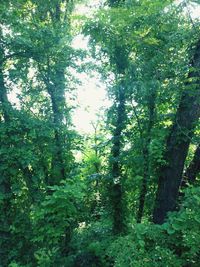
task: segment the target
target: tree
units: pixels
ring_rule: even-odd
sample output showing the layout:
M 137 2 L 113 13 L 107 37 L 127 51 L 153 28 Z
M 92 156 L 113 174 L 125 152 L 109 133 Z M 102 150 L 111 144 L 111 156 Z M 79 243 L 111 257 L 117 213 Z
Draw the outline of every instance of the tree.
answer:
M 0 131 L 1 145 L 0 149 L 1 157 L 1 166 L 0 170 L 1 178 L 1 246 L 1 264 L 7 267 L 12 260 L 18 260 L 24 264 L 28 258 L 34 262 L 33 239 L 31 216 L 32 210 L 44 199 L 47 192 L 52 193 L 48 186 L 52 184 L 57 184 L 69 175 L 70 164 L 72 164 L 73 158 L 71 151 L 71 138 L 75 137 L 74 132 L 66 129 L 70 124 L 69 110 L 65 103 L 66 68 L 72 63 L 67 60 L 75 55 L 74 51 L 70 46 L 71 37 L 69 33 L 70 29 L 70 13 L 74 4 L 68 1 L 54 1 L 48 2 L 19 0 L 21 1 L 8 1 L 0 3 L 1 14 L 0 45 L 0 86 L 1 120 Z M 20 91 L 17 108 L 9 101 L 8 92 L 15 92 Z M 65 237 L 71 232 L 67 229 Z M 22 254 L 26 247 L 27 254 Z M 64 168 L 68 169 L 63 176 Z
M 68 165 L 66 158 L 66 153 L 69 148 L 70 141 L 66 140 L 66 133 L 65 129 L 70 122 L 65 99 L 66 77 L 66 70 L 70 63 L 70 58 L 74 56 L 74 53 L 70 45 L 71 38 L 70 33 L 70 14 L 74 4 L 70 1 L 56 1 L 49 3 L 49 2 L 33 1 L 36 11 L 31 17 L 30 24 L 34 23 L 31 21 L 37 21 L 37 30 L 39 34 L 34 34 L 30 37 L 35 46 L 34 48 L 35 53 L 40 55 L 35 57 L 35 62 L 34 66 L 38 71 L 38 79 L 43 83 L 51 101 L 53 126 L 54 132 L 54 147 L 52 152 L 51 173 L 51 178 L 48 180 L 50 185 L 58 184 L 62 179 L 66 179 L 69 172 Z M 68 151 L 68 157 L 70 157 L 70 152 Z
M 200 171 L 200 146 L 198 145 L 194 153 L 193 159 L 191 161 L 187 169 L 185 170 L 182 183 L 184 182 L 185 183 L 193 184 L 195 181 Z M 184 184 L 180 184 L 182 185 Z
M 194 130 L 200 115 L 200 110 L 199 99 L 200 95 L 199 86 L 199 82 L 200 52 L 200 42 L 198 41 L 195 48 L 194 55 L 192 59 L 190 71 L 188 75 L 188 80 L 183 91 L 172 128 L 168 137 L 166 147 L 166 151 L 165 158 L 168 164 L 161 168 L 159 180 L 155 207 L 153 217 L 153 222 L 161 224 L 166 220 L 167 212 L 175 209 L 180 185 L 182 178 L 184 165 L 185 161 L 188 151 L 190 142 L 194 132 Z
M 118 87 L 117 105 L 116 116 L 116 120 L 114 124 L 114 128 L 112 140 L 111 159 L 111 171 L 112 179 L 110 196 L 111 194 L 111 200 L 113 212 L 113 232 L 118 235 L 124 231 L 124 222 L 123 201 L 122 180 L 123 175 L 122 173 L 120 159 L 122 146 L 123 130 L 125 126 L 126 117 L 125 100 L 125 95 L 124 91 L 125 89 L 123 81 L 120 81 Z
M 121 168 L 121 164 L 120 159 L 122 150 L 123 142 L 123 130 L 125 129 L 126 119 L 126 110 L 125 106 L 126 98 L 126 83 L 125 74 L 128 67 L 128 51 L 119 43 L 117 38 L 111 31 L 110 33 L 113 34 L 112 38 L 107 39 L 107 35 L 109 34 L 109 29 L 104 33 L 104 29 L 106 22 L 100 20 L 100 23 L 95 25 L 95 22 L 86 27 L 87 32 L 92 36 L 96 43 L 100 45 L 103 53 L 106 51 L 105 55 L 109 58 L 110 64 L 110 69 L 113 73 L 115 77 L 115 80 L 112 92 L 111 93 L 115 100 L 111 109 L 109 113 L 114 112 L 114 118 L 115 119 L 111 118 L 112 145 L 111 144 L 110 166 L 111 178 L 108 186 L 110 202 L 111 202 L 111 210 L 113 222 L 113 233 L 118 234 L 123 233 L 125 224 L 124 222 L 123 207 L 123 193 L 122 184 L 123 176 Z M 122 1 L 109 1 L 110 8 L 119 6 Z M 96 30 L 99 30 L 98 34 L 96 34 Z

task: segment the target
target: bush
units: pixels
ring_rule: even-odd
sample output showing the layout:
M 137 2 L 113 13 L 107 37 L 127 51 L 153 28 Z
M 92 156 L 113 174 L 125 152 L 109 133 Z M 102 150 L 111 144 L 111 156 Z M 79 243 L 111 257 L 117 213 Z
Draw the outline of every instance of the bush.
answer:
M 177 250 L 181 258 L 184 262 L 184 266 L 196 267 L 200 266 L 200 215 L 199 211 L 200 209 L 200 187 L 191 187 L 186 190 L 184 200 L 182 205 L 179 211 L 171 213 L 169 217 L 168 222 L 163 225 L 163 228 L 167 230 L 167 231 L 177 248 Z
M 64 261 L 65 255 L 67 253 L 68 247 L 71 237 L 71 233 L 73 228 L 77 223 L 78 219 L 81 209 L 81 203 L 84 196 L 81 184 L 71 180 L 66 181 L 68 182 L 62 182 L 60 186 L 53 186 L 49 188 L 52 192 L 52 194 L 48 195 L 40 205 L 38 208 L 33 211 L 32 217 L 34 233 L 33 243 L 36 248 L 35 257 L 39 266 L 54 266 L 57 262 L 57 266 L 59 266 L 60 256 L 62 255 Z
M 110 246 L 107 251 L 107 254 L 113 259 L 114 263 L 114 267 L 151 267 L 153 266 L 158 267 L 164 267 L 162 266 L 171 267 L 181 267 L 182 262 L 178 258 L 174 251 L 168 248 L 169 241 L 167 236 L 161 226 L 155 225 L 136 224 L 129 235 L 122 237 L 117 238 Z
M 130 232 L 127 236 L 117 238 L 109 247 L 106 252 L 109 257 L 114 261 L 113 267 L 153 267 L 161 267 L 165 266 L 174 267 L 196 267 L 200 266 L 200 215 L 199 211 L 200 207 L 200 188 L 191 187 L 186 190 L 182 205 L 179 211 L 170 213 L 167 222 L 161 226 L 150 224 L 135 224 Z

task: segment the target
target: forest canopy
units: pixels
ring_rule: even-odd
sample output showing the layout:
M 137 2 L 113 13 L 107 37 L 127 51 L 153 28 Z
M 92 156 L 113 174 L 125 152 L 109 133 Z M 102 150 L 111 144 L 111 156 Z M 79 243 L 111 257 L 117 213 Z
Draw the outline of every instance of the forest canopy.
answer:
M 200 1 L 148 0 L 108 0 L 102 1 L 51 0 L 0 0 L 0 266 L 5 267 L 156 267 L 200 267 L 200 67 Z M 78 103 L 76 95 L 85 74 L 89 79 L 98 74 L 106 90 L 110 105 L 104 105 L 92 125 L 92 132 L 85 134 L 79 131 L 73 119 Z M 77 35 L 80 42 L 78 49 L 73 43 Z

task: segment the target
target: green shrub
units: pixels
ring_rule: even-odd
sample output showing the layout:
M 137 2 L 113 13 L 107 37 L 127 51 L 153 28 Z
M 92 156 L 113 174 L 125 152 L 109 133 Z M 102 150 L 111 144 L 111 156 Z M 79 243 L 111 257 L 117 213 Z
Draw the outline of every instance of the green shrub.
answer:
M 135 224 L 129 234 L 125 236 L 119 237 L 113 241 L 105 253 L 114 261 L 114 267 L 158 267 L 181 267 L 185 266 L 196 267 L 200 266 L 200 212 L 199 214 L 200 206 L 200 187 L 191 187 L 186 190 L 182 205 L 178 212 L 171 212 L 166 223 L 160 226 L 151 224 Z
M 81 209 L 81 203 L 84 196 L 82 184 L 76 182 L 76 181 L 69 180 L 66 182 L 62 182 L 60 186 L 53 186 L 48 188 L 53 192 L 47 196 L 37 209 L 33 211 L 32 217 L 34 233 L 34 238 L 31 240 L 36 248 L 35 257 L 38 263 L 38 266 L 55 266 L 56 262 L 60 260 L 60 257 L 62 254 L 63 260 L 66 253 L 71 237 L 71 233 L 73 228 L 77 223 L 78 219 Z
M 169 242 L 167 234 L 163 231 L 162 227 L 155 225 L 136 224 L 129 235 L 122 237 L 117 238 L 110 246 L 107 251 L 107 254 L 113 259 L 114 263 L 113 267 L 153 267 L 151 266 L 160 267 L 182 267 L 181 262 L 175 254 L 174 251 L 167 247 Z
M 174 241 L 178 251 L 181 258 L 184 262 L 184 266 L 196 267 L 200 266 L 200 212 L 199 214 L 200 206 L 200 187 L 191 187 L 186 190 L 184 199 L 183 203 L 178 212 L 174 212 L 170 214 L 168 221 L 162 227 L 167 230 L 168 234 L 170 235 L 170 239 Z

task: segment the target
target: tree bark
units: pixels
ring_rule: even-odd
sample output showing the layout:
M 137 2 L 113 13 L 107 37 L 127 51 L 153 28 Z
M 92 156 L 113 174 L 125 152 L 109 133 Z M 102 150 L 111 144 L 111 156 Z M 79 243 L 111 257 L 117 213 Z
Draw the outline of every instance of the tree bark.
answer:
M 185 187 L 187 183 L 190 184 L 194 184 L 197 176 L 200 172 L 200 145 L 198 145 L 195 151 L 194 156 L 188 167 L 185 172 L 183 176 L 183 180 L 181 186 L 184 187 Z
M 111 173 L 112 177 L 111 192 L 110 191 L 112 205 L 113 219 L 113 233 L 118 234 L 123 233 L 124 229 L 123 202 L 122 181 L 122 176 L 120 160 L 121 151 L 122 133 L 124 126 L 126 113 L 125 108 L 125 95 L 124 82 L 121 80 L 118 89 L 118 105 L 116 114 L 117 118 L 114 126 L 115 130 L 114 130 L 111 154 L 112 161 L 111 162 Z M 128 65 L 128 55 L 125 50 L 121 45 L 122 44 L 115 43 L 115 46 L 113 50 L 110 55 L 110 63 L 115 67 L 117 75 L 124 76 L 126 69 Z M 107 4 L 111 7 L 117 7 L 124 1 L 120 0 L 109 0 Z
M 122 180 L 121 182 L 122 176 L 120 162 L 121 149 L 122 133 L 124 127 L 125 113 L 125 100 L 124 89 L 120 84 L 119 91 L 119 103 L 117 109 L 117 118 L 113 139 L 113 144 L 111 152 L 112 161 L 111 168 L 111 172 L 113 181 L 112 182 L 111 193 L 111 197 L 113 212 L 113 230 L 114 234 L 118 234 L 123 232 L 124 228 L 123 212 L 122 185 Z
M 11 105 L 9 101 L 8 100 L 7 94 L 7 90 L 5 86 L 4 80 L 3 67 L 3 62 L 2 65 L 0 67 L 0 101 L 2 108 L 2 112 L 5 123 L 9 124 L 11 117 Z M 10 194 L 11 190 L 11 186 L 10 184 L 9 177 L 4 179 L 3 180 L 2 184 L 3 188 L 3 191 L 8 194 Z M 3 48 L 0 48 L 0 58 L 3 58 L 4 55 Z
M 53 116 L 54 132 L 54 148 L 52 156 L 51 171 L 51 176 L 49 181 L 49 185 L 54 185 L 59 184 L 60 181 L 65 178 L 66 174 L 65 168 L 64 153 L 64 137 L 62 133 L 63 129 L 64 114 L 65 106 L 64 85 L 65 87 L 64 79 L 65 81 L 64 74 L 64 70 L 58 66 L 57 68 L 55 77 L 51 77 L 50 69 L 47 74 L 47 79 L 44 80 L 45 84 L 46 84 L 47 90 L 51 100 Z M 48 70 L 50 67 L 48 63 Z
M 3 65 L 1 65 L 0 68 L 0 101 L 2 106 L 2 110 L 3 116 L 5 122 L 8 123 L 10 120 L 11 105 L 8 100 L 6 87 L 5 87 L 3 71 Z
M 47 69 L 44 74 L 44 82 L 51 100 L 53 116 L 54 130 L 54 148 L 52 156 L 51 169 L 51 176 L 49 181 L 49 185 L 54 185 L 59 184 L 60 181 L 66 178 L 67 173 L 66 168 L 66 163 L 64 157 L 64 136 L 63 132 L 64 120 L 65 116 L 64 115 L 66 110 L 65 107 L 65 64 L 63 65 L 62 59 L 58 58 L 52 60 L 47 54 Z M 51 11 L 52 24 L 57 32 L 57 27 L 62 25 L 61 10 L 60 2 L 58 2 Z M 60 38 L 58 34 L 58 40 Z M 54 61 L 53 64 L 50 62 Z
M 185 89 L 182 94 L 180 102 L 172 128 L 167 140 L 166 148 L 166 152 L 164 158 L 166 160 L 167 164 L 161 168 L 159 177 L 157 193 L 153 215 L 153 222 L 158 224 L 162 224 L 165 220 L 168 212 L 174 210 L 176 206 L 176 203 L 182 178 L 184 165 L 188 150 L 191 138 L 200 115 L 200 90 L 199 86 L 200 68 L 200 41 L 198 41 L 194 55 L 191 65 L 192 69 L 189 74 L 188 81 L 185 85 Z
M 6 251 L 9 246 L 10 238 L 11 234 L 9 229 L 11 225 L 12 221 L 11 216 L 11 206 L 12 208 L 11 202 L 12 196 L 11 183 L 11 179 L 9 175 L 7 175 L 7 171 L 3 170 L 1 170 L 0 177 L 0 191 L 3 196 L 2 205 L 1 203 L 0 212 L 0 247 L 2 248 L 2 252 L 0 254 L 0 265 L 5 263 L 5 267 L 7 263 L 6 255 L 7 251 Z M 5 88 L 3 69 L 3 62 L 0 67 L 0 100 L 2 113 L 4 120 L 4 124 L 9 124 L 10 120 L 10 104 L 8 100 L 6 86 Z M 0 47 L 0 58 L 2 59 L 4 55 L 4 52 L 2 47 Z M 1 163 L 2 159 L 0 159 Z
M 144 141 L 142 150 L 143 156 L 143 177 L 140 195 L 139 198 L 139 206 L 137 216 L 137 222 L 140 224 L 144 213 L 145 202 L 146 196 L 148 189 L 148 184 L 150 177 L 150 165 L 149 160 L 151 137 L 151 132 L 154 124 L 155 110 L 155 106 L 156 92 L 152 88 L 152 92 L 148 100 L 148 112 L 149 110 L 148 123 L 146 133 L 146 138 L 143 138 L 143 142 Z M 141 135 L 142 137 L 142 132 Z

